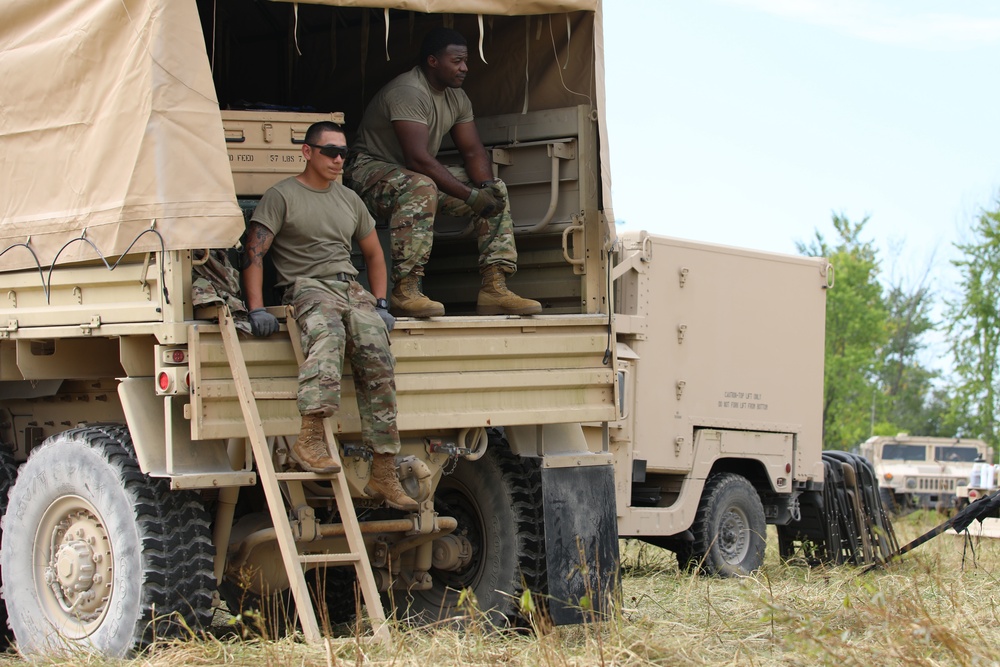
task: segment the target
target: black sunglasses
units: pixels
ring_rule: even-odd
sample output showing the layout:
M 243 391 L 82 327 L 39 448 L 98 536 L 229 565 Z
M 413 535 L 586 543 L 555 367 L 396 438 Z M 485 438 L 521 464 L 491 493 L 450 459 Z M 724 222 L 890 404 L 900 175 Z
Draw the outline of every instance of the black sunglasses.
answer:
M 330 144 L 325 145 L 307 144 L 311 147 L 318 150 L 323 155 L 334 159 L 338 158 L 346 159 L 348 152 L 348 147 L 346 146 Z

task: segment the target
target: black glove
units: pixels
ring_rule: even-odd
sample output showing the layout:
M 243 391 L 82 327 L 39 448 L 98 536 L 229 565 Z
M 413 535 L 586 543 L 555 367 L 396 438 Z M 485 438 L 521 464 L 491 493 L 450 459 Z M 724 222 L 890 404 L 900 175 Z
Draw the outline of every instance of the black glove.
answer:
M 499 209 L 501 210 L 506 206 L 507 198 L 506 189 L 502 185 L 501 179 L 496 178 L 491 181 L 487 181 L 481 184 L 481 188 L 490 190 L 489 191 L 493 194 L 499 205 Z
M 251 325 L 251 332 L 256 337 L 267 337 L 276 333 L 279 329 L 278 319 L 264 308 L 258 308 L 249 311 L 249 317 Z
M 481 189 L 473 188 L 470 195 L 465 202 L 474 211 L 476 215 L 485 218 L 490 218 L 502 209 L 503 203 L 495 197 L 491 189 Z
M 384 323 L 388 332 L 392 332 L 394 328 L 395 318 L 387 309 L 384 298 L 377 301 L 376 311 Z

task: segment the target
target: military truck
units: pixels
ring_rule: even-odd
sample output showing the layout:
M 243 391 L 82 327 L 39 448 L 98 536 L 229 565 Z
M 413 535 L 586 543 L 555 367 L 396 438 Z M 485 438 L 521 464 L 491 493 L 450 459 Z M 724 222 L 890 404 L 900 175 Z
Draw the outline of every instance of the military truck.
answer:
M 859 452 L 873 464 L 879 483 L 879 490 L 884 506 L 896 513 L 904 513 L 918 509 L 935 509 L 941 511 L 953 509 L 958 501 L 957 490 L 968 487 L 975 463 L 993 460 L 992 448 L 982 440 L 972 439 L 914 436 L 904 433 L 893 436 L 873 436 L 860 445 Z
M 821 427 L 825 293 L 834 280 L 825 260 L 744 250 L 616 229 L 612 208 L 604 98 L 602 12 L 599 0 L 497 0 L 265 2 L 238 0 L 66 0 L 56 3 L 9 0 L 0 7 L 0 76 L 10 94 L 0 99 L 0 184 L 0 443 L 3 595 L 18 648 L 28 654 L 75 645 L 118 656 L 179 626 L 201 628 L 218 605 L 294 608 L 307 641 L 321 637 L 315 607 L 334 623 L 355 613 L 355 579 L 376 636 L 386 638 L 383 611 L 418 622 L 458 616 L 469 592 L 493 623 L 517 622 L 526 591 L 560 624 L 614 609 L 619 535 L 673 548 L 681 563 L 715 575 L 743 575 L 762 565 L 766 524 L 810 523 L 799 507 L 822 492 Z M 284 325 L 267 340 L 241 336 L 231 263 L 248 215 L 267 186 L 301 170 L 304 130 L 318 118 L 343 118 L 352 133 L 367 100 L 391 77 L 413 66 L 421 35 L 442 22 L 467 34 L 473 55 L 467 84 L 480 134 L 509 190 L 520 258 L 512 289 L 544 304 L 541 316 L 475 316 L 476 250 L 465 221 L 438 219 L 424 290 L 448 308 L 443 318 L 399 319 L 392 334 L 403 446 L 397 463 L 404 486 L 422 507 L 412 515 L 385 509 L 365 494 L 370 458 L 362 445 L 350 368 L 345 371 L 341 411 L 325 424 L 344 472 L 323 477 L 289 468 L 287 450 L 300 425 L 294 403 L 299 353 L 294 321 L 275 297 L 268 305 Z

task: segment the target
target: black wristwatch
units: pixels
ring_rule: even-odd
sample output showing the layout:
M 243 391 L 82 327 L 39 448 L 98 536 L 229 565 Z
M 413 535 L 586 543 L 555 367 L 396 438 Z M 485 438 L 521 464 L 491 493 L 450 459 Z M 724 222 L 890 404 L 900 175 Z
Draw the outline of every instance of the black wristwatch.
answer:
M 384 298 L 376 298 L 376 308 L 379 309 L 388 310 L 388 301 Z

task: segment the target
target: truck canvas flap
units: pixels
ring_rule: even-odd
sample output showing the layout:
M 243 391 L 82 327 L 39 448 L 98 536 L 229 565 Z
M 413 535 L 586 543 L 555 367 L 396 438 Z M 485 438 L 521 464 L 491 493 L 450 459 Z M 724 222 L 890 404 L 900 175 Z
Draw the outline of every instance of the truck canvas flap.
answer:
M 428 13 L 450 13 L 500 15 L 510 16 L 567 12 L 580 10 L 595 11 L 599 4 L 599 0 L 380 0 L 302 0 L 302 4 L 320 4 L 343 7 L 366 7 L 407 10 Z M 281 0 L 298 4 L 300 0 Z
M 122 254 L 130 245 L 140 251 L 232 246 L 243 230 L 243 218 L 236 201 L 217 100 L 195 3 L 162 0 L 74 0 L 52 3 L 29 0 L 7 0 L 0 5 L 0 79 L 9 93 L 0 98 L 0 175 L 3 191 L 0 224 L 0 270 L 71 261 Z M 84 235 L 88 242 L 72 242 Z

